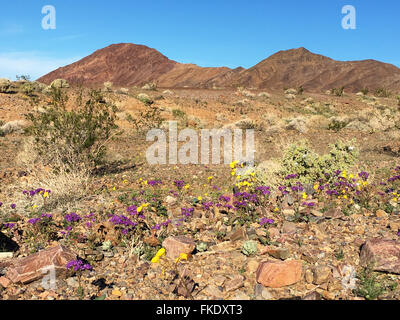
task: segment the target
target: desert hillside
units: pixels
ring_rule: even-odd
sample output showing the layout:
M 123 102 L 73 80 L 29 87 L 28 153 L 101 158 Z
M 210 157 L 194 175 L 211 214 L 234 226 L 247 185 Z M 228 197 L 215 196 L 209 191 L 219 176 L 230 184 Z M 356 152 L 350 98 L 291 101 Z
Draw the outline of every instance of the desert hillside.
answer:
M 164 299 L 199 300 L 219 299 L 252 300 L 332 300 L 399 299 L 400 249 L 399 180 L 400 98 L 395 90 L 383 89 L 354 93 L 340 88 L 344 82 L 319 82 L 313 78 L 317 65 L 329 66 L 329 70 L 339 70 L 338 63 L 321 56 L 315 56 L 303 49 L 282 53 L 249 70 L 205 70 L 195 66 L 182 66 L 147 48 L 121 45 L 97 53 L 75 64 L 58 70 L 41 80 L 48 83 L 55 77 L 64 77 L 70 80 L 109 81 L 98 90 L 76 88 L 64 80 L 57 80 L 49 87 L 38 82 L 0 80 L 0 299 L 61 300 L 65 299 L 110 300 Z M 202 129 L 253 129 L 255 134 L 255 167 L 239 175 L 243 163 L 234 160 L 228 164 L 150 164 L 145 154 L 152 143 L 145 138 L 149 129 L 160 128 L 168 138 L 170 121 L 176 122 L 178 130 L 189 128 L 200 134 Z M 158 88 L 152 84 L 141 89 L 134 85 L 146 80 L 155 81 L 154 76 L 165 81 L 189 83 L 195 78 L 206 86 L 208 76 L 212 84 L 237 79 L 268 85 L 274 83 L 257 76 L 257 69 L 266 74 L 275 68 L 290 68 L 290 64 L 278 62 L 295 57 L 310 76 L 307 83 L 335 90 L 319 93 L 309 90 L 305 81 L 302 91 L 294 78 L 297 87 L 274 91 L 253 89 Z M 125 54 L 152 56 L 153 60 L 144 59 L 140 76 L 134 76 L 141 66 L 132 59 L 126 66 L 127 79 L 120 68 L 122 60 L 112 54 L 117 49 Z M 43 283 L 43 271 L 50 267 L 55 271 L 54 287 Z M 349 84 L 357 80 L 336 71 L 334 76 L 343 76 Z M 102 66 L 109 74 L 98 72 L 97 66 Z M 164 78 L 169 73 L 177 77 Z

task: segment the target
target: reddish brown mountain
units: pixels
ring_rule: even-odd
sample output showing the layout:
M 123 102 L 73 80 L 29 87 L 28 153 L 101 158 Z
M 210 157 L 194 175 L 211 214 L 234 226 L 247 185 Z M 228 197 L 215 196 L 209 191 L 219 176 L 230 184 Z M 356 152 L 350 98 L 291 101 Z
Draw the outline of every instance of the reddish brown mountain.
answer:
M 194 87 L 215 77 L 230 70 L 229 68 L 203 68 L 190 64 L 181 64 L 169 59 L 156 50 L 143 45 L 138 45 L 126 43 L 114 44 L 102 49 L 98 50 L 92 54 L 74 63 L 56 70 L 38 79 L 38 81 L 49 84 L 54 80 L 58 78 L 62 78 L 73 84 L 96 85 L 109 81 L 118 86 L 126 86 L 141 85 L 148 82 L 155 81 L 158 85 L 163 87 L 190 86 Z
M 271 56 L 248 70 L 243 70 L 226 81 L 225 76 L 211 80 L 211 85 L 224 86 L 232 86 L 239 85 L 249 87 L 276 89 L 281 89 L 284 87 L 295 87 L 303 86 L 304 89 L 311 91 L 319 91 L 344 86 L 347 91 L 356 91 L 366 87 L 373 89 L 380 87 L 384 87 L 396 90 L 400 90 L 400 69 L 393 65 L 380 62 L 374 60 L 352 61 L 336 61 L 321 55 L 312 53 L 304 48 L 298 48 L 285 51 L 281 51 Z
M 293 49 L 285 51 L 280 51 L 251 68 L 247 69 L 242 68 L 230 69 L 225 67 L 219 68 L 205 68 L 190 64 L 181 64 L 169 59 L 154 49 L 141 45 L 125 44 L 115 44 L 100 50 L 81 60 L 65 67 L 59 68 L 37 80 L 48 83 L 58 78 L 64 78 L 73 84 L 96 85 L 109 81 L 119 86 L 126 86 L 141 85 L 147 82 L 154 81 L 161 87 L 233 87 L 240 86 L 264 89 L 275 89 L 280 90 L 284 87 L 297 87 L 301 86 L 308 91 L 324 91 L 331 88 L 344 86 L 347 91 L 356 91 L 366 87 L 372 89 L 383 87 L 396 91 L 400 91 L 400 69 L 392 65 L 373 60 L 353 61 L 337 61 L 321 55 L 312 53 L 304 48 Z

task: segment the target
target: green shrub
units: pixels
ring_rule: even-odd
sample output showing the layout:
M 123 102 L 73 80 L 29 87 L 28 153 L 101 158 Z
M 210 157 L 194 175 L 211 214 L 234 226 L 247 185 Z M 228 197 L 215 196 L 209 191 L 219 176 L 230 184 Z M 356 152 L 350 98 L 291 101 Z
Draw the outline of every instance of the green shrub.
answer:
M 342 121 L 334 119 L 329 123 L 328 128 L 330 130 L 334 130 L 332 131 L 338 132 L 342 129 L 346 127 L 348 123 L 347 121 Z
M 31 82 L 27 82 L 23 84 L 22 84 L 19 91 L 28 96 L 32 96 L 35 90 L 35 89 L 32 83 Z
M 257 246 L 257 242 L 251 240 L 243 243 L 242 248 L 242 253 L 246 255 L 247 256 L 255 255 L 257 252 L 258 251 Z
M 153 104 L 153 101 L 147 94 L 141 93 L 137 96 L 137 99 L 143 103 L 147 106 L 149 106 Z
M 366 87 L 362 89 L 359 91 L 363 93 L 363 95 L 367 95 L 369 92 L 369 88 Z
M 10 89 L 11 85 L 11 81 L 7 79 L 1 78 L 0 79 L 0 93 L 8 93 Z
M 132 123 L 136 131 L 140 133 L 154 128 L 160 128 L 165 119 L 161 117 L 161 112 L 160 108 L 154 106 L 140 112 L 137 118 L 132 118 L 132 116 L 128 114 L 127 119 L 130 123 Z
M 342 88 L 335 88 L 331 89 L 331 94 L 333 94 L 337 96 L 343 96 L 344 92 L 344 86 L 340 87 Z
M 354 290 L 354 293 L 359 296 L 363 297 L 368 300 L 373 300 L 377 298 L 385 292 L 384 286 L 383 286 L 378 282 L 377 278 L 373 273 L 371 269 L 365 267 L 357 276 L 359 283 L 358 288 Z
M 321 156 L 310 149 L 307 141 L 303 140 L 298 143 L 292 144 L 285 153 L 282 159 L 281 165 L 282 169 L 281 175 L 284 177 L 291 174 L 298 174 L 298 181 L 305 183 L 311 183 L 324 178 L 326 173 L 331 173 L 337 170 L 343 170 L 347 169 L 353 165 L 357 159 L 358 155 L 358 150 L 354 145 L 354 141 L 346 143 L 340 141 L 330 146 L 330 153 Z
M 377 88 L 374 93 L 375 96 L 378 97 L 389 97 L 391 96 L 391 92 L 388 89 L 384 88 Z
M 49 105 L 42 107 L 45 111 L 27 114 L 26 118 L 32 122 L 31 126 L 26 129 L 27 133 L 33 136 L 35 140 L 35 148 L 41 160 L 46 165 L 54 166 L 54 164 L 63 165 L 70 169 L 83 168 L 90 170 L 103 161 L 106 150 L 105 144 L 111 137 L 113 132 L 117 127 L 115 123 L 116 116 L 115 115 L 116 107 L 105 102 L 100 92 L 95 90 L 89 92 L 87 101 L 83 103 L 83 95 L 82 90 L 78 95 L 75 107 L 70 111 L 66 109 L 66 104 L 69 98 L 58 88 L 52 88 L 51 99 Z
M 182 118 L 186 117 L 186 113 L 182 110 L 178 109 L 174 109 L 173 108 L 172 113 L 175 118 Z

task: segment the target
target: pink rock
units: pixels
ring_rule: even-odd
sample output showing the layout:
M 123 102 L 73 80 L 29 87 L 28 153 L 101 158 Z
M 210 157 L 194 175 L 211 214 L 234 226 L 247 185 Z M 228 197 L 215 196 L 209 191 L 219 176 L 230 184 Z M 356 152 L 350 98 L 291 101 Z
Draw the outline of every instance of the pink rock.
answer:
M 70 250 L 60 245 L 55 247 L 40 251 L 27 257 L 14 261 L 5 275 L 14 283 L 20 283 L 25 284 L 39 279 L 50 272 L 47 268 L 54 266 L 55 270 L 57 276 L 68 273 L 67 272 L 66 266 L 69 261 L 76 260 L 76 255 Z
M 257 270 L 256 274 L 257 282 L 267 287 L 277 288 L 290 285 L 296 283 L 301 279 L 302 275 L 302 262 L 297 260 L 291 260 L 287 261 L 278 261 L 280 262 L 265 261 L 261 262 Z
M 193 239 L 183 236 L 173 236 L 166 238 L 163 242 L 163 246 L 166 250 L 166 256 L 172 259 L 176 259 L 182 253 L 188 254 L 192 252 L 195 248 L 195 243 Z
M 1 277 L 0 278 L 0 286 L 5 287 L 3 288 L 7 288 L 11 283 L 11 281 L 7 278 L 3 276 Z
M 360 256 L 360 261 L 361 265 L 366 266 L 370 266 L 376 271 L 380 271 L 398 274 L 400 274 L 400 243 L 394 240 L 377 239 L 373 239 L 365 242 L 361 249 Z

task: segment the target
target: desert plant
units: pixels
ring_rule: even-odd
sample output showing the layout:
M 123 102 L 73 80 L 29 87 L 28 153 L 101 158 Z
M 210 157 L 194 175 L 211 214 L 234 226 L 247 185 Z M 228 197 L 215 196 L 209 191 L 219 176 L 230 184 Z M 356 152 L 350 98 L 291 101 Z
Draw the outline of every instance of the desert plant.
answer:
M 8 93 L 11 86 L 11 81 L 7 79 L 1 78 L 0 79 L 0 93 Z
M 83 104 L 83 92 L 80 91 L 76 100 L 76 108 L 70 111 L 65 107 L 69 97 L 59 89 L 52 87 L 51 102 L 43 108 L 45 112 L 28 113 L 25 117 L 32 122 L 31 126 L 26 129 L 26 132 L 34 137 L 35 141 L 35 148 L 44 163 L 50 165 L 57 163 L 62 163 L 70 169 L 80 168 L 84 167 L 90 170 L 103 161 L 106 150 L 105 144 L 112 136 L 112 134 L 117 127 L 115 124 L 115 106 L 109 104 L 104 101 L 100 92 L 95 90 L 90 91 L 88 100 Z
M 342 88 L 335 88 L 331 89 L 331 94 L 333 94 L 337 96 L 341 96 L 339 97 L 343 96 L 344 92 L 344 86 L 340 87 Z
M 369 88 L 366 87 L 360 90 L 360 91 L 363 95 L 367 95 L 369 92 Z
M 357 288 L 354 292 L 357 295 L 363 297 L 368 300 L 373 300 L 377 298 L 385 292 L 384 288 L 379 282 L 374 274 L 370 268 L 365 268 L 356 276 L 359 280 L 359 284 Z
M 23 84 L 22 84 L 19 91 L 28 96 L 32 96 L 35 90 L 35 89 L 32 83 L 31 82 L 27 82 Z
M 127 119 L 130 123 L 132 123 L 136 131 L 140 133 L 147 130 L 155 128 L 160 128 L 163 122 L 164 122 L 164 118 L 162 118 L 160 108 L 154 106 L 140 112 L 137 118 L 134 118 L 128 114 Z
M 358 156 L 358 150 L 354 145 L 354 141 L 346 143 L 340 141 L 330 146 L 330 153 L 321 156 L 311 150 L 307 141 L 304 140 L 297 143 L 290 145 L 286 151 L 282 159 L 281 166 L 282 167 L 281 174 L 284 177 L 293 174 L 298 174 L 298 181 L 305 183 L 310 183 L 324 178 L 326 173 L 331 173 L 336 170 L 345 170 L 354 164 Z
M 258 251 L 257 246 L 257 242 L 251 240 L 249 241 L 245 241 L 242 246 L 242 253 L 246 255 L 247 256 L 255 255 L 257 252 Z
M 341 121 L 334 119 L 329 123 L 328 128 L 330 130 L 334 130 L 332 131 L 338 132 L 342 129 L 346 127 L 348 123 L 347 121 Z
M 377 88 L 374 92 L 374 95 L 377 97 L 384 97 L 386 98 L 391 96 L 391 92 L 387 89 L 382 87 L 381 88 Z
M 149 106 L 153 104 L 153 101 L 147 94 L 141 93 L 137 96 L 137 99 L 143 103 L 147 106 Z
M 301 85 L 297 90 L 297 94 L 300 95 L 302 95 L 304 93 L 304 89 Z

